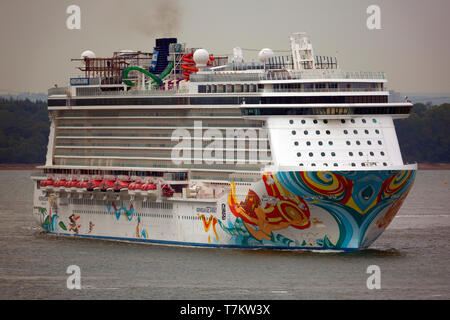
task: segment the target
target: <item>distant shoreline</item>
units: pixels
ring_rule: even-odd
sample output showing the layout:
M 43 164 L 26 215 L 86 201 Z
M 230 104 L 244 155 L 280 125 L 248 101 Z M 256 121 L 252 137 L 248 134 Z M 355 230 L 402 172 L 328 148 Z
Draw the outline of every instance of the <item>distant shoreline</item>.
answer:
M 37 166 L 42 166 L 45 164 L 0 164 L 0 170 L 35 170 Z M 439 163 L 435 164 L 425 163 L 419 163 L 418 165 L 418 169 L 421 170 L 450 170 L 450 163 Z
M 43 166 L 43 164 L 0 164 L 0 170 L 35 170 L 37 166 Z
M 439 163 L 435 164 L 423 163 L 419 163 L 418 166 L 419 170 L 450 170 L 450 163 Z

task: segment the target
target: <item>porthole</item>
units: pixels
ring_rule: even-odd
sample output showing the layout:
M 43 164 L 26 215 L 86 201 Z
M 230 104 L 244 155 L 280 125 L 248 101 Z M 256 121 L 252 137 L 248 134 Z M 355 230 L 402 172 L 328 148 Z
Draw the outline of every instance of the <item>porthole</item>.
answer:
M 351 145 L 351 142 L 350 141 L 346 141 L 347 146 L 348 145 Z
M 361 163 L 361 166 L 365 167 L 365 163 Z
M 316 124 L 319 122 L 315 119 L 314 121 L 313 119 L 313 123 Z
M 387 166 L 387 163 L 385 162 L 383 162 L 383 166 Z
M 359 145 L 361 144 L 360 141 L 356 141 L 356 144 Z
M 364 131 L 366 132 L 364 133 L 369 134 L 369 131 L 367 130 Z
M 316 130 L 316 134 L 319 135 L 320 135 L 320 131 L 318 130 Z
M 336 163 L 332 164 L 336 167 L 338 167 L 338 164 Z
M 344 132 L 343 130 L 344 134 L 348 134 L 348 130 L 344 130 Z
M 294 129 L 292 132 L 292 135 L 296 135 L 296 131 Z
M 349 156 L 353 156 L 353 152 L 349 152 Z
M 294 143 L 295 146 L 298 146 L 299 144 L 298 140 L 297 142 L 296 140 Z
M 313 157 L 313 153 L 311 151 L 309 154 L 310 157 Z
M 375 119 L 373 119 L 373 123 L 377 123 L 377 120 Z
M 304 124 L 307 122 L 305 120 L 301 120 L 301 123 Z
M 372 152 L 369 153 L 371 154 L 369 155 L 374 156 L 374 153 Z
M 382 145 L 382 141 L 379 140 L 378 143 L 380 145 Z
M 326 124 L 328 123 L 328 120 L 324 119 L 326 120 L 323 120 L 323 123 Z
M 331 147 L 333 144 L 333 143 L 334 142 L 330 141 L 328 142 Z
M 306 129 L 304 132 L 305 135 L 308 135 L 308 131 Z
M 386 154 L 382 151 L 380 152 L 381 156 L 384 156 Z
M 355 120 L 353 119 L 351 119 L 351 123 L 355 123 Z
M 301 153 L 299 151 L 297 154 L 297 157 L 301 157 Z
M 368 145 L 371 145 L 371 141 L 369 139 L 367 142 Z
M 364 119 L 362 119 L 362 123 L 366 123 L 366 120 Z
M 293 120 L 289 120 L 289 123 L 292 124 L 295 122 Z
M 322 141 L 318 141 L 318 145 L 321 146 L 323 145 L 323 142 Z
M 300 163 L 299 166 L 303 166 L 303 163 Z
M 329 135 L 330 135 L 331 131 L 330 133 L 330 130 L 326 130 L 326 134 Z
M 312 163 L 311 166 L 315 167 L 316 166 L 315 163 Z
M 355 134 L 358 134 L 358 131 L 357 130 L 353 130 L 354 135 Z
M 378 129 L 375 130 L 375 131 L 378 135 L 380 133 Z
M 331 154 L 333 157 L 337 155 L 336 154 L 335 152 L 331 152 Z
M 341 118 L 341 123 L 345 124 L 346 122 L 346 120 L 342 119 Z
M 363 156 L 363 152 L 358 152 L 359 156 Z
M 324 157 L 325 155 L 324 151 L 323 153 L 322 151 L 321 156 Z
M 351 166 L 354 167 L 357 165 L 355 163 L 351 163 Z
M 310 146 L 311 144 L 310 140 L 309 142 L 308 140 L 306 143 L 307 146 Z
M 326 167 L 328 167 L 328 163 L 324 163 L 322 164 Z

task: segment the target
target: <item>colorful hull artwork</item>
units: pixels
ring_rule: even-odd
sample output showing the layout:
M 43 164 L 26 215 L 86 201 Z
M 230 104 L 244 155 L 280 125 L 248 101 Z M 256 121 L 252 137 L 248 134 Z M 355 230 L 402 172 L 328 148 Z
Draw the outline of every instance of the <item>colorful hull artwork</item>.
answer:
M 300 171 L 264 173 L 261 180 L 251 185 L 230 182 L 230 191 L 214 204 L 202 200 L 190 201 L 175 199 L 166 203 L 164 212 L 138 201 L 123 201 L 119 203 L 112 201 L 97 201 L 93 207 L 82 207 L 69 201 L 56 204 L 54 198 L 48 196 L 47 207 L 37 208 L 40 223 L 46 231 L 63 235 L 69 235 L 173 245 L 205 246 L 214 247 L 325 250 L 354 250 L 368 248 L 391 223 L 412 187 L 416 170 L 376 171 L 330 171 L 310 172 Z
M 235 187 L 233 183 L 228 200 L 229 207 L 236 218 L 234 222 L 228 221 L 228 225 L 219 222 L 220 226 L 233 237 L 235 244 L 243 246 L 271 246 L 291 248 L 349 249 L 367 248 L 381 235 L 396 215 L 413 184 L 416 171 L 406 170 L 404 171 L 357 171 L 335 172 L 281 172 L 264 174 L 263 181 L 251 188 L 244 201 L 238 201 L 235 195 Z

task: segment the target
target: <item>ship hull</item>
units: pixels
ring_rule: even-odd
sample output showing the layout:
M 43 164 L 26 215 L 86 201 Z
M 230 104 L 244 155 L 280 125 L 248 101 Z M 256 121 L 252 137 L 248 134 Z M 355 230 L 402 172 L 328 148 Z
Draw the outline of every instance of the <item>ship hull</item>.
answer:
M 284 171 L 263 173 L 259 181 L 252 183 L 242 183 L 231 181 L 229 191 L 218 199 L 149 198 L 144 200 L 137 196 L 130 200 L 127 193 L 101 192 L 81 193 L 75 190 L 46 190 L 35 187 L 34 216 L 45 231 L 58 235 L 171 245 L 210 247 L 243 248 L 254 249 L 258 248 L 300 250 L 340 250 L 349 251 L 367 248 L 380 236 L 396 215 L 412 186 L 416 170 L 361 171 Z

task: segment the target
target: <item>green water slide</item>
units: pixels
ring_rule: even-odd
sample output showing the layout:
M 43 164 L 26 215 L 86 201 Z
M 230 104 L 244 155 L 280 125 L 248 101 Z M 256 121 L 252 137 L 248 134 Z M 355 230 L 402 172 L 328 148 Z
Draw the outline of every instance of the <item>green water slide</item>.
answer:
M 174 66 L 174 62 L 169 62 L 168 66 L 165 69 L 159 76 L 159 77 L 161 80 L 165 78 L 172 70 Z
M 156 84 L 160 88 L 163 84 L 162 79 L 164 79 L 172 70 L 174 66 L 174 62 L 170 62 L 164 71 L 158 76 L 153 74 L 142 68 L 135 66 L 129 67 L 125 69 L 124 70 L 122 74 L 122 79 L 124 79 L 125 84 L 129 85 L 130 86 L 135 86 L 136 84 L 130 80 L 126 80 L 130 71 L 137 71 L 143 73 L 149 77 L 153 79 L 152 84 Z

